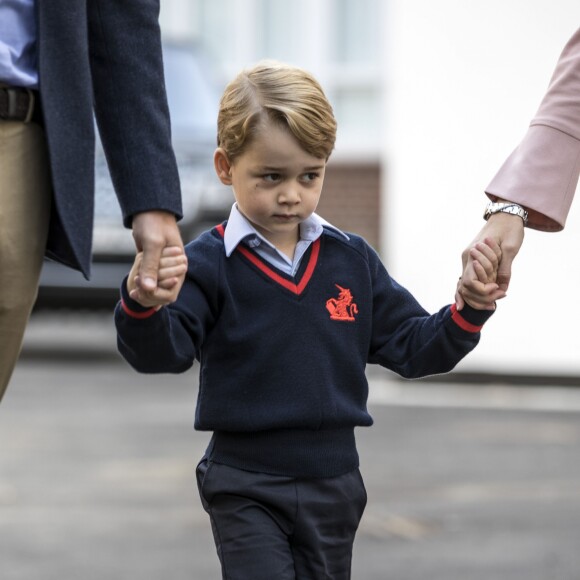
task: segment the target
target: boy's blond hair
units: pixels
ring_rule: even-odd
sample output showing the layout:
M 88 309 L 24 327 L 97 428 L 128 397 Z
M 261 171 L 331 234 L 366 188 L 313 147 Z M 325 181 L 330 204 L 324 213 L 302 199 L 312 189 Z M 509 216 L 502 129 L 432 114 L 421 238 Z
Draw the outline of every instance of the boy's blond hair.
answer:
M 328 159 L 334 147 L 336 136 L 336 122 L 332 108 L 320 85 L 312 75 L 297 67 L 274 61 L 262 61 L 252 68 L 243 70 L 227 86 L 221 99 L 218 117 L 218 147 L 223 148 L 230 160 L 234 161 L 251 141 L 261 121 L 265 118 L 285 124 L 306 152 L 318 158 Z

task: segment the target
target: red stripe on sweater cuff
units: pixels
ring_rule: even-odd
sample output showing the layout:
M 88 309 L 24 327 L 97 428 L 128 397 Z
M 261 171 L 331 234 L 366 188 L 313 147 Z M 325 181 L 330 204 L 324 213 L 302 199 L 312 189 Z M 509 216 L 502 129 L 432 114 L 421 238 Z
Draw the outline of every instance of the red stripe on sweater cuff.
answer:
M 150 317 L 157 312 L 157 309 L 153 307 L 147 310 L 140 312 L 135 311 L 129 308 L 126 304 L 122 298 L 121 305 L 125 313 L 129 316 L 136 319 L 145 319 Z
M 451 307 L 452 320 L 462 329 L 467 332 L 476 333 L 480 332 L 484 325 L 477 326 L 470 323 L 462 317 L 460 313 L 457 309 L 454 303 Z

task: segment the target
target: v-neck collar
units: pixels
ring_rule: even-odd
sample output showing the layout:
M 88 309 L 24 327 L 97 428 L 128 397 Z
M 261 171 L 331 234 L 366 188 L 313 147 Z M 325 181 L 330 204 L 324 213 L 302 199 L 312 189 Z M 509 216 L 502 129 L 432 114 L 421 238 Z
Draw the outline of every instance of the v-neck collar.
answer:
M 248 248 L 240 244 L 236 246 L 235 252 L 238 252 L 246 259 L 272 280 L 287 290 L 296 295 L 300 295 L 306 288 L 315 270 L 320 251 L 320 237 L 311 244 L 311 249 L 307 264 L 300 279 L 297 283 L 284 277 L 274 269 L 264 260 L 257 254 Z M 224 224 L 219 224 L 216 228 L 219 234 L 224 238 L 225 232 Z

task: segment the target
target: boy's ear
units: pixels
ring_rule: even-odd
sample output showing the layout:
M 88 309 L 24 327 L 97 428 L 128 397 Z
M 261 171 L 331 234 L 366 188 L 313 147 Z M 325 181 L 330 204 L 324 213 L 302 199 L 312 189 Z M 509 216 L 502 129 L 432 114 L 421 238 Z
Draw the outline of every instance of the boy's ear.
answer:
M 225 151 L 221 148 L 217 148 L 214 154 L 214 167 L 217 175 L 221 182 L 226 185 L 232 185 L 231 172 L 231 164 L 227 155 Z

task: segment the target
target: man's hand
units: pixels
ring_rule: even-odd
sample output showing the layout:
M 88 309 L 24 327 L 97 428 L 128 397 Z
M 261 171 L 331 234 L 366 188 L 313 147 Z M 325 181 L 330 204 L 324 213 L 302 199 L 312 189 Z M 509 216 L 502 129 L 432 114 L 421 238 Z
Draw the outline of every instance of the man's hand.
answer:
M 158 277 L 157 283 L 158 289 L 158 294 L 163 294 L 163 290 L 169 290 L 171 293 L 181 279 L 185 274 L 187 270 L 187 258 L 182 248 L 178 246 L 168 246 L 163 250 L 159 264 Z M 152 300 L 148 298 L 143 299 L 140 290 L 140 270 L 143 258 L 143 253 L 138 251 L 133 265 L 127 279 L 127 290 L 131 298 L 147 308 L 152 307 L 159 309 L 162 305 L 158 296 Z
M 162 251 L 167 247 L 179 247 L 183 253 L 183 244 L 174 214 L 163 211 L 150 211 L 137 214 L 133 217 L 133 235 L 138 252 L 143 252 L 139 269 L 138 282 L 135 297 L 141 304 L 151 306 L 162 306 L 175 301 L 185 278 L 185 272 L 168 284 L 158 285 L 158 273 Z
M 473 258 L 470 250 L 479 242 L 484 242 L 486 238 L 491 239 L 500 246 L 501 256 L 497 276 L 498 289 L 488 294 L 486 304 L 487 309 L 493 309 L 495 300 L 505 297 L 510 282 L 512 262 L 520 249 L 524 238 L 524 226 L 523 221 L 520 217 L 504 213 L 496 213 L 491 216 L 474 240 L 462 253 L 463 273 L 455 295 L 458 311 L 464 307 L 465 299 L 481 303 L 481 295 L 477 295 L 474 291 L 477 278 L 474 268 Z

